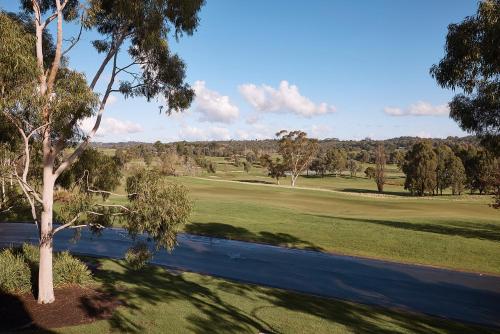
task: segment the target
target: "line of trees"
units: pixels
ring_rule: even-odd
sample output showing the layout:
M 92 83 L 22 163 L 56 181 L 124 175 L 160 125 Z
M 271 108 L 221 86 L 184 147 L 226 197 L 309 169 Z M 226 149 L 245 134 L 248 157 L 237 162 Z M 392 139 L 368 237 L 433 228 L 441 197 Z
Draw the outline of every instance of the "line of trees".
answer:
M 455 151 L 451 148 L 445 145 L 434 147 L 430 141 L 422 141 L 414 145 L 406 154 L 402 169 L 406 176 L 405 183 L 405 188 L 415 195 L 422 196 L 428 194 L 442 194 L 445 189 L 450 188 L 452 193 L 458 195 L 462 193 L 465 189 L 469 189 L 471 193 L 477 192 L 484 194 L 498 190 L 498 171 L 500 167 L 499 160 L 486 150 L 477 148 L 473 146 L 465 147 L 458 147 Z

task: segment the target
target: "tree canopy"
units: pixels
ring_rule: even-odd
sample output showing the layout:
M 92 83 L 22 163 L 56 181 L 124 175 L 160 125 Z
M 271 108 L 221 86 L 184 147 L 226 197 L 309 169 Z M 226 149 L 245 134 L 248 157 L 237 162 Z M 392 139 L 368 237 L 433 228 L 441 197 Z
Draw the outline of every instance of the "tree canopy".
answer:
M 445 47 L 445 55 L 438 64 L 432 66 L 430 73 L 443 88 L 460 89 L 464 92 L 457 94 L 450 103 L 450 117 L 457 121 L 461 128 L 469 132 L 475 133 L 482 138 L 482 143 L 496 155 L 500 155 L 500 0 L 485 0 L 479 2 L 477 13 L 464 19 L 460 24 L 449 24 Z

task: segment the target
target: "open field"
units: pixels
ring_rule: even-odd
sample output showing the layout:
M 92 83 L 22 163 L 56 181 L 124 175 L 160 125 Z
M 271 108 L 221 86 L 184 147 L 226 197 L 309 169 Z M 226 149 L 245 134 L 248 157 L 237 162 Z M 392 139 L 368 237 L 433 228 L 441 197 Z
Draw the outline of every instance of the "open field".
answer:
M 171 273 L 159 267 L 149 266 L 140 272 L 132 271 L 119 261 L 105 260 L 94 260 L 102 263 L 102 268 L 96 277 L 106 290 L 111 291 L 120 299 L 125 301 L 126 305 L 117 309 L 111 319 L 100 321 L 87 325 L 56 329 L 56 333 L 105 333 L 109 332 L 150 333 L 259 333 L 367 333 L 494 333 L 486 329 L 474 327 L 440 319 L 388 310 L 353 303 L 302 295 L 281 290 L 248 285 L 191 273 Z
M 216 174 L 202 174 L 196 177 L 171 177 L 171 181 L 181 183 L 188 187 L 194 204 L 194 210 L 190 224 L 184 230 L 190 233 L 266 243 L 396 261 L 445 267 L 461 270 L 500 274 L 500 218 L 497 211 L 488 207 L 491 197 L 465 194 L 461 196 L 410 197 L 402 186 L 389 185 L 387 193 L 380 195 L 374 191 L 374 182 L 363 177 L 351 178 L 347 176 L 331 177 L 300 177 L 297 189 L 290 189 L 286 178 L 279 187 L 259 168 L 254 168 L 249 174 L 217 157 L 219 164 Z M 402 175 L 391 165 L 391 183 L 402 182 Z M 111 197 L 112 201 L 118 202 L 123 199 Z

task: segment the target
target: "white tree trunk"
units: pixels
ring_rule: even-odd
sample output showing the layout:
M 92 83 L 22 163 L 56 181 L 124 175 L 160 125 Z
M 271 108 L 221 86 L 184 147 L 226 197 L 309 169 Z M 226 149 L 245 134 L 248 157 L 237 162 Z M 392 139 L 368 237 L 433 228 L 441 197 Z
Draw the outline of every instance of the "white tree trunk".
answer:
M 291 186 L 294 187 L 295 187 L 295 183 L 298 176 L 296 176 L 292 175 L 291 178 Z
M 52 163 L 46 161 L 43 172 L 43 210 L 41 215 L 40 234 L 40 257 L 39 270 L 38 293 L 38 304 L 46 304 L 51 303 L 55 300 L 53 288 L 53 273 L 52 269 L 53 249 L 52 221 L 53 213 L 54 176 L 52 170 Z

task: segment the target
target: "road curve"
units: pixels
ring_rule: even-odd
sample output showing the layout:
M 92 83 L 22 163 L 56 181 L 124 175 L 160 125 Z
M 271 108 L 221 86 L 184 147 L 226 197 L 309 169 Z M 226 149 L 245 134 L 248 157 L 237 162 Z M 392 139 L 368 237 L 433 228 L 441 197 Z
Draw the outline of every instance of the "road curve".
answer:
M 496 327 L 500 327 L 500 277 L 454 271 L 345 256 L 223 239 L 196 236 L 181 233 L 178 237 L 179 244 L 171 254 L 164 251 L 156 253 L 151 263 L 177 269 L 207 274 L 240 281 L 292 290 L 321 296 L 337 298 L 363 303 L 403 309 L 456 320 Z M 132 242 L 125 231 L 121 229 L 107 229 L 99 236 L 94 236 L 87 231 L 82 231 L 81 239 L 77 243 L 72 242 L 73 232 L 68 230 L 62 231 L 56 235 L 55 250 L 69 250 L 74 253 L 115 258 L 121 258 Z M 37 234 L 34 224 L 0 223 L 0 247 L 26 242 L 37 243 Z

